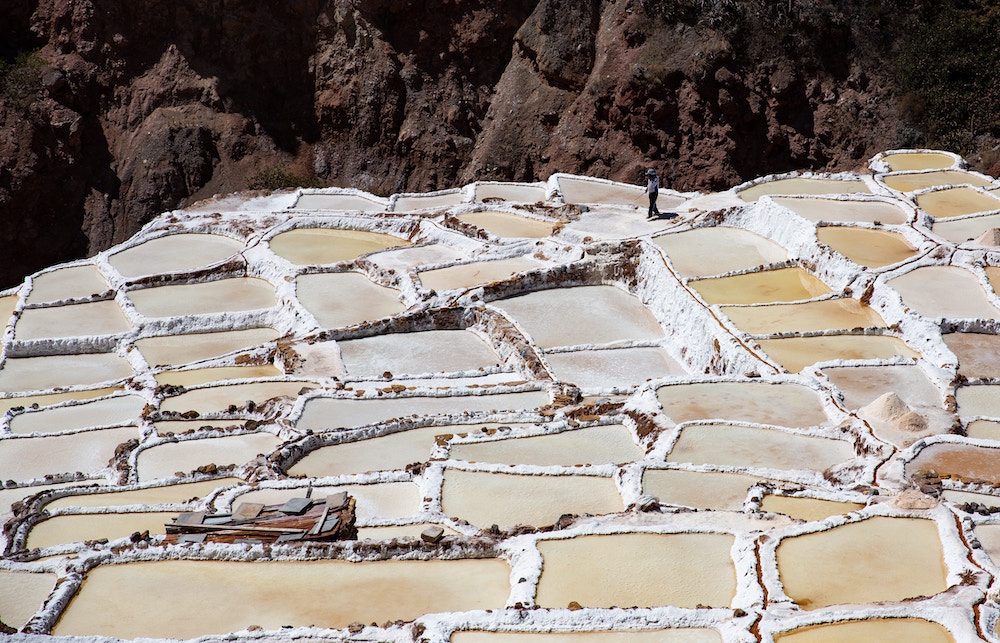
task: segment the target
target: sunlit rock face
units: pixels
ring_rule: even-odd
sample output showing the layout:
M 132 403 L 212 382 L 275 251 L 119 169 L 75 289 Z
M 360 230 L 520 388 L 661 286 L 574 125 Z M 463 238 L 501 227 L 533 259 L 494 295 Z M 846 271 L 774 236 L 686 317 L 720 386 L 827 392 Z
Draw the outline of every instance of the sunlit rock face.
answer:
M 252 211 L 238 195 L 160 217 L 135 237 L 91 259 L 42 271 L 0 295 L 4 329 L 0 371 L 0 620 L 4 631 L 77 637 L 296 639 L 479 641 L 645 640 L 668 641 L 834 640 L 842 636 L 965 641 L 995 628 L 1000 612 L 990 587 L 999 571 L 1000 403 L 997 375 L 1000 263 L 989 245 L 940 233 L 941 222 L 986 225 L 995 184 L 945 152 L 905 150 L 878 155 L 863 174 L 766 177 L 717 194 L 662 192 L 662 217 L 649 221 L 636 187 L 563 174 L 541 183 L 482 183 L 440 193 L 383 197 L 336 189 L 255 196 Z M 235 514 L 343 493 L 352 499 L 358 539 L 317 543 L 293 529 L 279 543 L 248 530 L 234 541 L 165 537 L 180 514 L 208 516 L 210 532 Z

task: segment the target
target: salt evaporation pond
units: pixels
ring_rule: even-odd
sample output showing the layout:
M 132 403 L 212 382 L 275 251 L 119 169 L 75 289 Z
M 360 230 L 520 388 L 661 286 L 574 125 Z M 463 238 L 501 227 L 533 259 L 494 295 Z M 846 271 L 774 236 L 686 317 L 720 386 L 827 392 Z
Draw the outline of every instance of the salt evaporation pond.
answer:
M 134 238 L 89 260 L 46 270 L 0 295 L 0 315 L 7 320 L 0 360 L 0 618 L 18 641 L 40 635 L 359 641 L 629 641 L 970 640 L 993 637 L 1000 614 L 993 587 L 1000 568 L 996 455 L 1000 449 L 995 292 L 1000 282 L 992 205 L 998 185 L 941 152 L 904 150 L 875 157 L 863 173 L 764 178 L 718 195 L 661 193 L 661 206 L 679 215 L 645 222 L 643 187 L 559 174 L 544 183 L 479 183 L 438 193 L 379 197 L 352 190 L 301 193 L 293 209 L 288 195 L 254 196 L 251 216 L 238 195 L 156 218 Z M 164 525 L 183 512 L 225 513 L 343 492 L 353 498 L 358 540 L 264 545 L 257 541 L 165 544 Z M 98 324 L 75 312 L 114 311 Z

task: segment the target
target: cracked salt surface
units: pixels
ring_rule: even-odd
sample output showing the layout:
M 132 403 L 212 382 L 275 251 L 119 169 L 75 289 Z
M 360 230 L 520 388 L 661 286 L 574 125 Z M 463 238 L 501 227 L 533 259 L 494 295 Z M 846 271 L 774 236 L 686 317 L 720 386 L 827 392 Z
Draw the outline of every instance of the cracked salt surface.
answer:
M 988 237 L 996 224 L 996 181 L 964 170 L 958 156 L 927 150 L 896 150 L 872 158 L 869 174 L 770 176 L 713 196 L 662 191 L 661 207 L 680 216 L 646 222 L 641 187 L 563 174 L 530 184 L 480 183 L 432 194 L 377 197 L 355 190 L 324 189 L 246 199 L 233 195 L 160 216 L 132 240 L 88 260 L 40 272 L 0 296 L 0 314 L 6 321 L 0 371 L 0 620 L 14 639 L 35 642 L 52 633 L 82 642 L 107 637 L 426 642 L 608 640 L 679 641 L 998 640 L 1000 567 L 1000 410 L 996 368 L 1000 267 Z M 229 513 L 243 503 L 277 504 L 309 494 L 320 499 L 339 490 L 355 498 L 360 540 L 307 544 L 165 544 L 162 523 L 183 512 Z M 439 543 L 421 537 L 434 524 L 444 530 Z

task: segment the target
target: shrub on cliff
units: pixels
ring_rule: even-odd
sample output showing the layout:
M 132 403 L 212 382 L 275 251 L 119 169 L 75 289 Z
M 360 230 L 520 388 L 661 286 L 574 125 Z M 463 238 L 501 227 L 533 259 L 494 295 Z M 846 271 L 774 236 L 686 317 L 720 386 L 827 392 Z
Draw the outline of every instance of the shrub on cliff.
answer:
M 46 63 L 37 50 L 20 52 L 12 59 L 0 59 L 0 99 L 22 109 L 32 102 L 42 87 L 41 76 Z
M 313 188 L 322 186 L 316 178 L 297 174 L 283 166 L 275 166 L 260 171 L 249 178 L 247 187 L 251 190 L 263 190 L 272 191 L 283 189 L 304 187 Z
M 1000 7 L 990 0 L 947 0 L 927 7 L 912 22 L 904 42 L 900 63 L 901 80 L 905 88 L 917 99 L 914 103 L 916 115 L 927 132 L 930 145 L 962 152 L 968 151 L 975 138 L 982 134 L 1000 135 L 1000 79 L 995 72 L 1000 66 Z

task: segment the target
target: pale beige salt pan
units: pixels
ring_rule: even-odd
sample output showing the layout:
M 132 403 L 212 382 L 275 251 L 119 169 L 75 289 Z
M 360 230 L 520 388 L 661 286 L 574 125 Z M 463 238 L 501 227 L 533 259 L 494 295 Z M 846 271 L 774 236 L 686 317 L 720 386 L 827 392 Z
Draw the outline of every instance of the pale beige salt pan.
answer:
M 28 534 L 27 549 L 52 547 L 68 544 L 103 539 L 114 540 L 128 537 L 134 533 L 148 531 L 152 536 L 164 534 L 166 530 L 164 525 L 171 522 L 171 518 L 176 517 L 178 512 L 163 512 L 111 513 L 96 514 L 64 515 L 50 518 L 33 526 Z
M 541 263 L 526 257 L 515 258 L 481 262 L 475 262 L 426 271 L 419 273 L 419 278 L 423 287 L 439 291 L 468 288 L 476 285 L 509 279 L 517 273 L 530 271 L 541 267 Z
M 422 194 L 402 196 L 398 197 L 394 203 L 393 212 L 410 212 L 423 209 L 432 208 L 445 208 L 460 204 L 465 201 L 465 194 L 461 191 L 455 191 L 443 194 Z
M 634 631 L 549 632 L 543 633 L 494 632 L 472 631 L 458 631 L 452 634 L 450 643 L 571 643 L 575 642 L 630 643 L 721 643 L 722 639 L 715 630 L 694 628 L 675 628 L 666 630 Z
M 721 306 L 722 312 L 728 316 L 739 329 L 752 334 L 766 334 L 782 332 L 801 332 L 827 330 L 848 330 L 856 328 L 886 327 L 886 323 L 874 309 L 851 298 L 838 298 L 825 300 L 796 303 L 738 307 L 732 306 Z
M 0 570 L 0 623 L 16 629 L 23 627 L 34 614 L 39 610 L 54 588 L 57 578 L 55 574 L 45 573 L 35 573 L 23 571 Z
M 298 265 L 316 265 L 329 264 L 353 260 L 363 255 L 410 244 L 407 240 L 387 234 L 365 231 L 322 228 L 297 228 L 277 235 L 270 239 L 269 246 L 274 253 Z
M 979 493 L 963 491 L 951 489 L 946 489 L 941 492 L 941 498 L 955 506 L 967 503 L 975 503 L 984 505 L 991 508 L 1000 508 L 1000 497 L 984 493 Z
M 388 434 L 383 436 L 322 447 L 307 454 L 288 469 L 288 475 L 295 476 L 322 477 L 373 471 L 402 470 L 409 464 L 427 461 L 435 443 L 435 436 L 449 432 L 441 427 L 426 427 Z
M 64 435 L 0 440 L 0 460 L 3 464 L 3 478 L 17 480 L 40 478 L 47 474 L 81 472 L 85 474 L 93 474 L 104 470 L 115 453 L 115 449 L 119 444 L 141 437 L 137 427 L 121 427 Z
M 657 389 L 657 396 L 666 414 L 675 422 L 703 419 L 724 419 L 801 428 L 823 424 L 828 420 L 817 391 L 801 385 L 792 383 L 773 384 L 744 382 L 705 382 L 664 386 Z
M 31 408 L 34 404 L 41 408 L 72 400 L 88 400 L 106 396 L 124 390 L 120 387 L 106 387 L 102 388 L 46 394 L 0 398 L 0 414 L 12 408 L 17 407 Z
M 629 388 L 640 385 L 647 380 L 674 375 L 683 375 L 687 373 L 686 369 L 665 351 L 659 348 L 636 347 L 632 348 L 589 350 L 546 354 L 545 358 L 558 381 L 571 382 L 582 388 Z
M 174 366 L 221 356 L 228 353 L 270 342 L 278 337 L 278 332 L 271 328 L 254 328 L 243 330 L 200 333 L 194 333 L 139 339 L 134 343 L 150 366 L 163 365 Z
M 442 528 L 445 536 L 453 536 L 458 535 L 458 532 L 444 525 L 434 525 L 426 523 L 411 524 L 392 526 L 362 527 L 358 529 L 358 540 L 387 540 L 407 538 L 419 539 L 424 531 L 432 527 L 438 527 Z
M 940 403 L 941 394 L 917 365 L 888 365 L 880 366 L 827 367 L 821 370 L 844 395 L 844 404 L 847 409 L 856 409 L 868 405 L 878 397 L 888 392 L 894 393 L 910 405 L 936 405 Z
M 694 508 L 727 511 L 741 511 L 746 500 L 749 488 L 764 478 L 740 474 L 709 472 L 698 472 L 682 470 L 657 470 L 647 469 L 643 476 L 643 491 L 658 498 L 660 503 Z
M 927 446 L 912 460 L 906 464 L 905 471 L 907 475 L 913 475 L 918 472 L 932 470 L 942 477 L 949 476 L 967 481 L 989 483 L 993 485 L 1000 485 L 1000 448 L 965 444 L 938 443 Z
M 380 212 L 385 210 L 385 206 L 380 202 L 359 195 L 343 194 L 308 194 L 300 194 L 293 208 L 301 210 L 327 210 L 373 212 Z
M 739 192 L 737 196 L 745 201 L 752 202 L 766 195 L 784 195 L 807 194 L 811 195 L 869 193 L 870 190 L 862 180 L 853 179 L 843 180 L 834 179 L 793 177 L 759 183 Z
M 345 485 L 330 487 L 314 487 L 312 497 L 320 498 L 343 491 L 347 493 L 356 500 L 356 515 L 359 522 L 375 520 L 390 520 L 412 516 L 418 512 L 420 505 L 420 489 L 416 484 L 409 482 L 398 482 L 363 485 Z M 238 497 L 233 503 L 236 507 L 240 502 L 261 503 L 266 505 L 281 504 L 292 498 L 305 497 L 307 489 L 303 487 L 296 489 L 263 489 L 249 492 Z
M 205 387 L 191 390 L 176 396 L 166 398 L 160 405 L 160 411 L 173 411 L 182 413 L 192 410 L 202 413 L 224 412 L 232 405 L 243 408 L 249 399 L 257 404 L 279 397 L 296 397 L 302 389 L 312 389 L 318 385 L 307 381 L 270 381 Z
M 708 304 L 750 304 L 804 300 L 832 293 L 831 289 L 823 282 L 801 268 L 795 267 L 756 272 L 726 277 L 696 280 L 688 282 L 702 297 Z
M 42 308 L 25 309 L 15 327 L 15 337 L 19 340 L 30 340 L 34 339 L 110 335 L 126 332 L 133 326 L 115 301 L 101 301 Z
M 1000 417 L 1000 385 L 984 384 L 986 385 L 978 385 L 960 386 L 955 391 L 958 415 L 963 418 L 978 416 Z
M 843 641 L 878 641 L 886 643 L 915 643 L 951 643 L 955 640 L 948 630 L 939 624 L 918 619 L 892 618 L 882 619 L 877 618 L 860 621 L 851 621 L 832 623 L 807 627 L 775 635 L 775 643 L 839 643 Z
M 1000 227 L 1000 215 L 986 215 L 954 220 L 941 220 L 933 223 L 932 228 L 934 233 L 953 243 L 961 243 L 975 240 L 982 235 L 987 238 L 976 241 L 979 245 L 992 246 L 994 234 L 992 231 Z
M 747 427 L 711 424 L 685 426 L 668 457 L 668 461 L 748 467 L 763 467 L 777 469 L 809 469 L 821 471 L 853 458 L 855 454 L 851 445 L 843 441 L 792 434 L 780 431 Z
M 481 201 L 489 199 L 501 199 L 509 201 L 528 203 L 533 203 L 544 201 L 546 196 L 546 187 L 539 185 L 508 183 L 481 183 L 476 185 L 476 200 Z
M 190 387 L 224 380 L 274 377 L 284 375 L 283 371 L 275 366 L 268 364 L 267 365 L 200 368 L 184 370 L 169 370 L 158 373 L 155 377 L 158 385 L 170 384 L 168 385 Z
M 944 169 L 952 167 L 955 163 L 954 157 L 940 152 L 902 152 L 883 155 L 882 159 L 889 167 L 891 171 L 921 170 Z
M 139 481 L 143 482 L 172 476 L 177 472 L 187 473 L 203 465 L 214 464 L 219 466 L 232 464 L 241 465 L 253 459 L 260 454 L 266 455 L 280 443 L 273 435 L 264 432 L 250 434 L 198 439 L 164 443 L 145 449 L 138 454 L 136 465 Z
M 432 330 L 419 332 L 387 334 L 339 342 L 343 363 L 348 377 L 355 379 L 369 377 L 381 377 L 383 373 L 390 372 L 393 376 L 442 372 L 473 371 L 478 369 L 499 367 L 500 358 L 489 344 L 473 332 L 465 330 Z
M 799 520 L 807 521 L 820 521 L 832 516 L 845 514 L 865 508 L 865 504 L 803 497 L 787 496 L 768 494 L 761 500 L 760 511 L 780 513 Z
M 304 274 L 296 279 L 296 289 L 300 303 L 316 317 L 318 323 L 325 328 L 339 328 L 376 320 L 402 312 L 406 307 L 399 299 L 399 292 L 373 283 L 360 273 Z
M 555 224 L 554 222 L 538 220 L 506 212 L 475 212 L 459 215 L 459 220 L 486 230 L 496 236 L 503 238 L 545 238 L 552 234 Z
M 787 260 L 787 251 L 775 242 L 743 229 L 718 226 L 697 229 L 654 237 L 652 242 L 664 250 L 676 270 L 685 276 L 711 276 L 737 270 L 744 270 Z
M 824 531 L 783 539 L 777 549 L 777 566 L 785 593 L 804 609 L 809 610 L 837 604 L 897 601 L 920 596 L 932 596 L 947 588 L 943 551 L 936 525 L 932 520 L 901 518 L 874 517 L 862 521 L 843 525 Z
M 966 428 L 966 435 L 971 438 L 992 440 L 996 441 L 1000 441 L 1000 422 L 985 420 L 978 420 L 969 423 Z
M 233 278 L 201 283 L 161 286 L 130 291 L 128 295 L 138 313 L 147 317 L 165 317 L 254 310 L 270 308 L 277 304 L 274 288 L 270 283 L 262 279 L 252 278 Z
M 983 546 L 983 550 L 987 553 L 995 566 L 1000 566 L 1000 524 L 979 524 L 974 526 L 974 531 L 977 538 Z
M 32 280 L 32 289 L 27 298 L 28 303 L 41 303 L 69 299 L 79 299 L 86 298 L 106 292 L 111 287 L 96 266 L 89 264 L 85 265 L 59 269 L 36 276 Z
M 557 179 L 559 187 L 565 203 L 572 204 L 594 203 L 632 205 L 638 207 L 648 207 L 648 197 L 644 186 L 586 180 L 582 178 L 563 176 Z
M 756 341 L 767 354 L 789 372 L 798 373 L 805 367 L 815 363 L 839 360 L 882 360 L 899 356 L 909 358 L 919 358 L 920 354 L 909 347 L 900 339 L 890 336 L 852 335 L 825 335 L 809 337 L 795 337 L 776 339 L 762 339 Z
M 665 334 L 656 319 L 638 298 L 616 287 L 600 285 L 545 290 L 491 302 L 492 306 L 502 309 L 526 329 L 538 346 L 545 348 L 583 344 L 604 344 L 618 341 L 660 339 Z M 580 314 L 571 314 L 575 310 Z
M 76 493 L 53 500 L 45 505 L 45 510 L 51 510 L 72 507 L 95 507 L 184 503 L 196 498 L 202 498 L 221 488 L 243 482 L 236 478 L 221 478 L 197 482 L 174 484 L 127 491 L 115 491 L 95 493 L 88 493 L 83 489 Z
M 412 268 L 425 265 L 451 263 L 464 259 L 468 256 L 461 251 L 443 244 L 430 244 L 404 248 L 396 250 L 390 249 L 372 254 L 367 258 L 373 263 L 383 269 L 404 272 Z
M 896 204 L 879 201 L 860 201 L 814 198 L 776 197 L 771 197 L 774 202 L 793 211 L 800 216 L 814 222 L 823 221 L 833 221 L 896 224 L 905 223 L 909 214 Z
M 109 263 L 121 274 L 127 278 L 163 273 L 183 272 L 215 264 L 234 255 L 243 249 L 243 244 L 233 239 L 219 235 L 191 233 L 184 233 L 158 237 L 122 251 L 116 252 L 109 257 Z
M 918 252 L 901 234 L 889 231 L 840 226 L 824 226 L 817 229 L 817 239 L 859 265 L 874 268 L 878 268 L 904 261 L 916 256 Z
M 735 595 L 736 575 L 730 552 L 734 542 L 733 536 L 726 534 L 698 533 L 694 534 L 624 534 L 579 536 L 569 539 L 539 541 L 537 546 L 544 560 L 536 600 L 541 607 L 563 608 L 574 601 L 585 607 L 648 607 L 666 605 L 690 608 L 698 606 L 728 607 Z M 665 582 L 666 579 L 684 579 L 683 582 Z
M 631 432 L 622 425 L 606 425 L 569 430 L 554 434 L 473 443 L 455 444 L 451 447 L 449 458 L 459 460 L 508 464 L 555 465 L 570 466 L 580 464 L 625 463 L 641 459 L 644 453 L 636 444 Z
M 957 187 L 920 194 L 915 197 L 917 205 L 931 216 L 942 218 L 967 215 L 976 213 L 1000 210 L 1000 199 L 990 193 L 967 187 Z
M 102 566 L 90 571 L 82 587 L 53 629 L 56 636 L 97 634 L 125 638 L 148 637 L 187 638 L 242 630 L 253 625 L 276 631 L 285 625 L 343 628 L 354 622 L 378 622 L 415 619 L 424 613 L 502 609 L 510 593 L 509 566 L 500 559 L 347 562 L 338 560 L 314 561 L 276 561 L 261 563 L 177 560 Z
M 520 525 L 544 526 L 554 524 L 562 514 L 608 514 L 622 512 L 623 504 L 614 482 L 609 478 L 586 476 L 540 476 L 464 471 L 456 469 L 446 469 L 441 499 L 442 510 L 446 515 L 463 519 L 484 529 L 496 524 L 505 529 Z
M 319 398 L 308 400 L 296 424 L 297 428 L 318 430 L 365 425 L 397 418 L 424 415 L 457 414 L 469 412 L 533 409 L 549 403 L 549 395 L 541 390 L 523 393 L 438 397 L 408 397 L 389 399 L 368 399 L 364 400 Z
M 146 403 L 143 397 L 136 395 L 123 395 L 100 400 L 56 408 L 22 413 L 11 419 L 10 426 L 11 433 L 26 434 L 35 432 L 48 433 L 99 426 L 106 426 L 137 421 Z
M 886 185 L 890 188 L 904 192 L 912 192 L 931 187 L 939 186 L 969 184 L 975 187 L 991 187 L 995 184 L 981 176 L 958 170 L 941 170 L 941 171 L 906 173 L 890 175 L 885 175 L 883 179 Z

